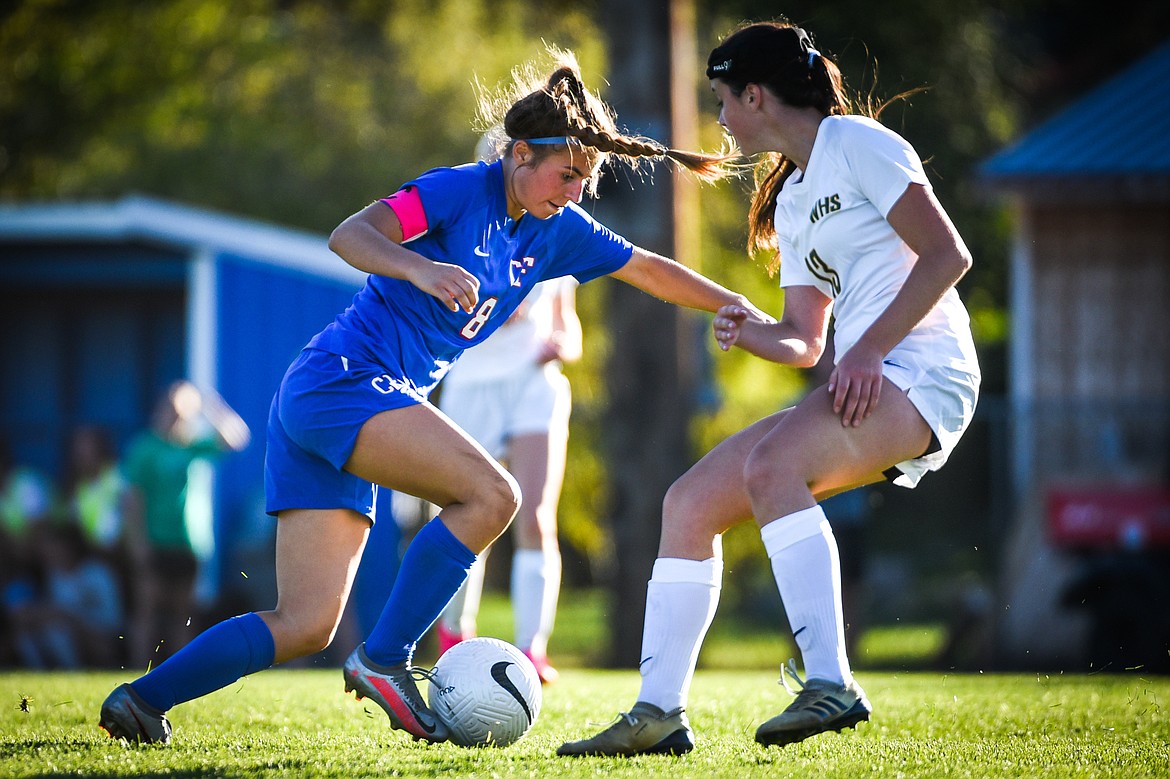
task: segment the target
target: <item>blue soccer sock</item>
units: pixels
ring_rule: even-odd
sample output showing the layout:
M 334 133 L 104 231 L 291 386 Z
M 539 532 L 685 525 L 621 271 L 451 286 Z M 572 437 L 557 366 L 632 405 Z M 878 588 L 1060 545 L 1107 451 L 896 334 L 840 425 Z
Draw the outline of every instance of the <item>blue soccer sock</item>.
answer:
M 365 643 L 365 651 L 368 658 L 378 665 L 391 666 L 410 660 L 417 643 L 435 621 L 465 580 L 476 555 L 454 536 L 439 519 L 435 517 L 419 531 L 406 550 L 391 594 L 377 622 Z
M 274 662 L 275 650 L 272 634 L 262 619 L 254 612 L 228 619 L 209 628 L 149 673 L 131 683 L 131 687 L 146 703 L 164 712 L 176 705 L 205 695 L 228 685 L 244 676 L 269 667 Z

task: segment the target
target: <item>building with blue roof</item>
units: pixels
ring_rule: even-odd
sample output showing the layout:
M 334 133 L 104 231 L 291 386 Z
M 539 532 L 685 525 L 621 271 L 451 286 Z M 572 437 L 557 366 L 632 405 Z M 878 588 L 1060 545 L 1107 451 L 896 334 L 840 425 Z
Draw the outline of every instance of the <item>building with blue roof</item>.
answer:
M 1076 668 L 1139 665 L 1153 669 L 1169 666 L 1170 616 L 1152 601 L 1155 593 L 1170 593 L 1170 373 L 1170 41 L 983 162 L 977 173 L 987 189 L 1008 199 L 1014 223 L 1010 275 L 1012 333 L 1010 346 L 1011 464 L 1016 508 L 1008 538 L 997 640 L 1004 665 Z M 1126 614 L 1141 615 L 1141 628 L 1126 634 Z
M 1148 203 L 1170 201 L 1170 41 L 1130 68 L 1101 85 L 980 165 L 980 176 L 996 189 L 1010 191 L 1036 202 L 1102 201 Z
M 252 444 L 242 452 L 228 455 L 215 466 L 212 490 L 216 535 L 225 549 L 249 529 L 273 525 L 263 514 L 263 468 L 266 422 L 270 401 L 287 366 L 306 342 L 348 304 L 366 277 L 327 249 L 327 237 L 147 197 L 131 196 L 111 202 L 0 205 L 0 342 L 0 432 L 18 461 L 55 478 L 63 471 L 66 438 L 77 425 L 98 425 L 110 431 L 120 451 L 134 434 L 146 427 L 157 396 L 176 379 L 185 378 L 221 394 L 252 428 Z

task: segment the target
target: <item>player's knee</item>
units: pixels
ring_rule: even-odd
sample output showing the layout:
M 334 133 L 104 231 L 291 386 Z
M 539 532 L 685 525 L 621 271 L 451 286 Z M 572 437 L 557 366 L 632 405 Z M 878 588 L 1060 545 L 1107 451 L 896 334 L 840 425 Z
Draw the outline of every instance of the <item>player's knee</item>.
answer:
M 754 504 L 766 499 L 777 491 L 786 489 L 789 485 L 801 482 L 800 465 L 794 452 L 781 453 L 769 448 L 758 448 L 749 453 L 744 465 L 743 475 L 746 492 Z
M 684 478 L 680 478 L 673 483 L 668 490 L 663 500 L 663 522 L 664 532 L 668 529 L 684 531 L 693 525 L 698 516 L 703 496 L 694 494 L 690 482 Z
M 668 490 L 663 501 L 662 525 L 659 551 L 665 556 L 679 556 L 684 549 L 694 552 L 705 548 L 716 549 L 715 539 L 729 527 L 727 508 L 712 498 L 709 483 L 703 478 L 689 479 L 685 477 L 675 482 Z
M 520 487 L 514 478 L 506 472 L 500 472 L 493 478 L 487 481 L 480 490 L 476 502 L 482 512 L 483 521 L 488 524 L 486 528 L 501 534 L 508 526 L 519 509 L 522 499 Z
M 336 624 L 323 623 L 314 626 L 303 635 L 302 654 L 307 655 L 322 651 L 331 645 L 336 634 L 337 628 Z

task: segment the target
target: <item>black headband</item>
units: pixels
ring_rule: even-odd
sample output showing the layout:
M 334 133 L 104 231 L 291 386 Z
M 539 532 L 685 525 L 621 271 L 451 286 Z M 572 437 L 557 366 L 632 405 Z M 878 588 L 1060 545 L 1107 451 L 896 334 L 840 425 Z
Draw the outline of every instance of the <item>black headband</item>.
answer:
M 767 24 L 756 24 L 742 29 L 734 33 L 722 44 L 713 50 L 708 59 L 706 74 L 709 79 L 718 78 L 741 82 L 763 82 L 776 75 L 783 69 L 796 63 L 801 63 L 806 69 L 811 67 L 819 53 L 814 49 L 806 32 L 798 27 Z

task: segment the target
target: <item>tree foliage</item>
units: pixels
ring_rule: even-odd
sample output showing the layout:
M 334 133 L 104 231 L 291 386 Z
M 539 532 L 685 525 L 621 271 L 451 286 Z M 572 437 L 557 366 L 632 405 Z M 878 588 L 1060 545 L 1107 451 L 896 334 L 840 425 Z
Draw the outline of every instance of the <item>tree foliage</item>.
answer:
M 473 77 L 493 85 L 515 65 L 540 53 L 542 36 L 578 50 L 585 62 L 598 63 L 599 42 L 590 21 L 569 2 L 527 3 L 516 0 L 407 0 L 326 4 L 269 0 L 168 0 L 164 2 L 39 0 L 23 3 L 0 19 L 0 48 L 10 65 L 0 78 L 0 198 L 63 199 L 115 197 L 134 190 L 316 230 L 330 230 L 341 218 L 429 167 L 470 159 L 475 143 Z

